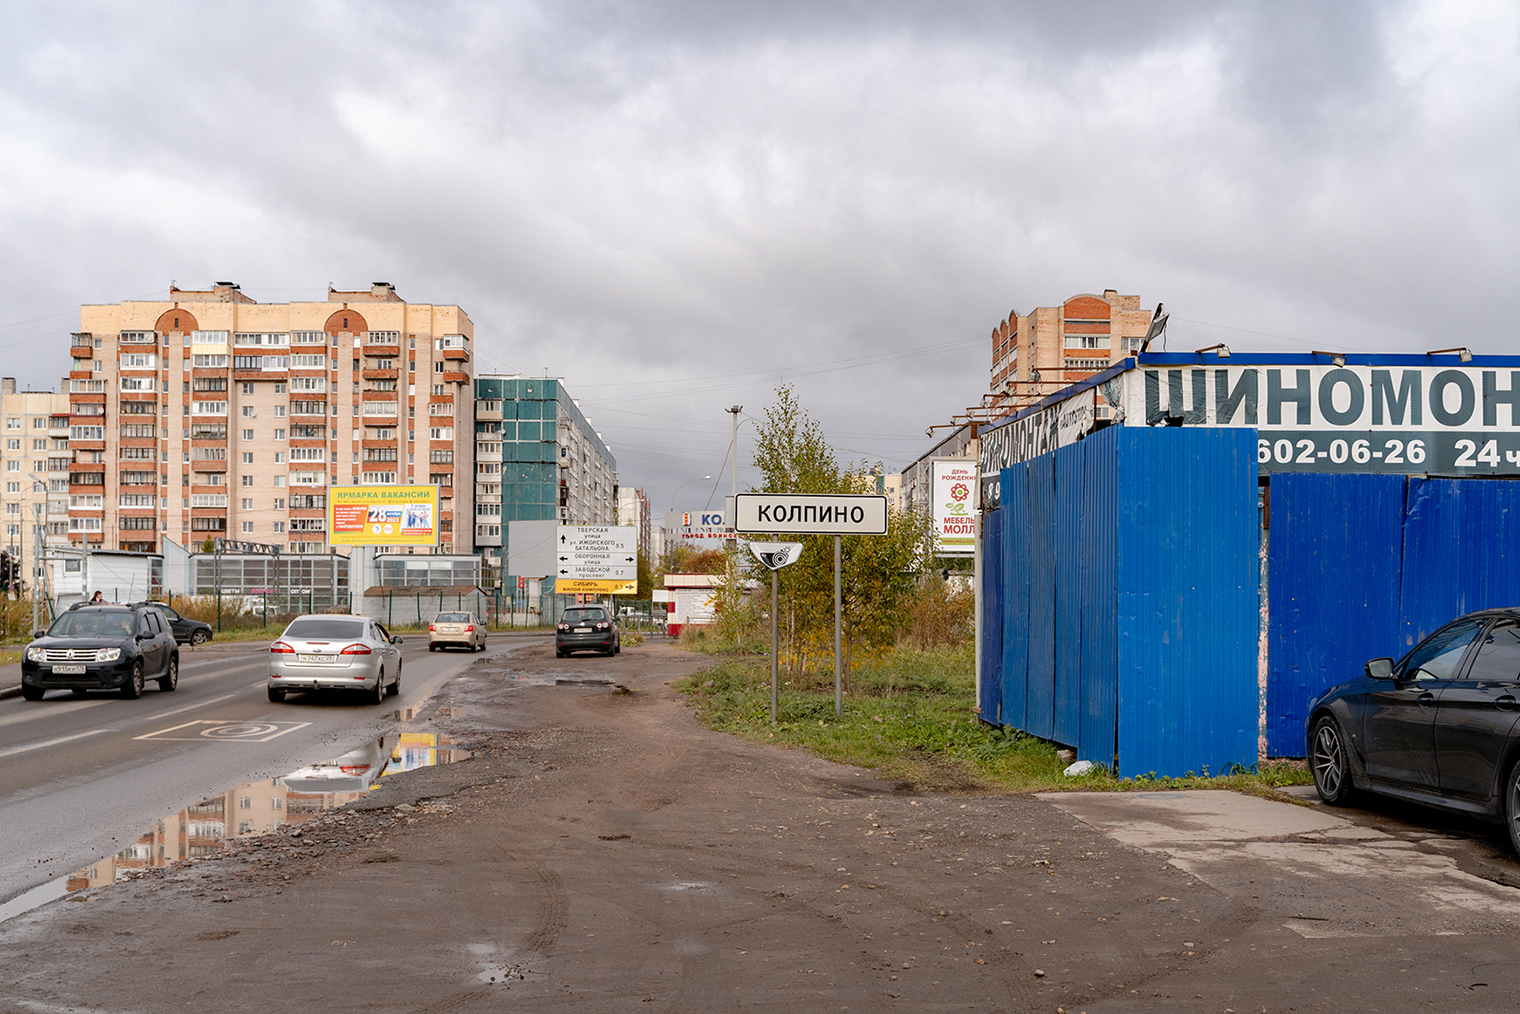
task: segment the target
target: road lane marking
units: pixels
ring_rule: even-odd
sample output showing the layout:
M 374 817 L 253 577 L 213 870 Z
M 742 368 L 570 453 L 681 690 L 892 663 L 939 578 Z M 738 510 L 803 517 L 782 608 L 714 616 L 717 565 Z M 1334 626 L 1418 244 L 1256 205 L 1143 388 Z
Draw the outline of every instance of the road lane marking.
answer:
M 106 703 L 106 698 L 93 700 L 73 701 L 56 703 L 41 709 L 35 707 L 33 702 L 26 702 L 20 712 L 0 719 L 0 727 L 37 719 L 65 714 Z
M 256 722 L 221 720 L 197 720 L 132 738 L 136 740 L 169 741 L 186 741 L 195 742 L 207 739 L 222 742 L 264 743 L 313 724 L 309 722 Z
M 119 731 L 114 729 L 99 729 L 23 746 L 0 751 L 0 758 L 4 758 L 9 756 L 57 745 L 99 734 Z

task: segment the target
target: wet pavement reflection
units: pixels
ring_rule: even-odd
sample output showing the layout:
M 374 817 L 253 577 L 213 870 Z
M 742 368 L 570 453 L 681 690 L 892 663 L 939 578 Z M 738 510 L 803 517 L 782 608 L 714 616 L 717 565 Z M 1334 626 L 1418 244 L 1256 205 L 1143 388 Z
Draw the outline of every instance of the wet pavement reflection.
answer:
M 334 809 L 361 797 L 378 786 L 383 778 L 404 772 L 469 759 L 471 752 L 455 747 L 448 736 L 427 732 L 400 731 L 391 733 L 335 758 L 308 765 L 281 777 L 245 784 L 201 800 L 156 822 L 134 844 L 64 877 L 27 891 L 0 906 L 0 922 L 62 897 L 130 878 L 135 873 L 221 853 L 233 842 L 263 834 L 287 824 L 298 824 L 323 811 Z M 395 714 L 399 721 L 410 720 L 414 713 L 409 709 Z

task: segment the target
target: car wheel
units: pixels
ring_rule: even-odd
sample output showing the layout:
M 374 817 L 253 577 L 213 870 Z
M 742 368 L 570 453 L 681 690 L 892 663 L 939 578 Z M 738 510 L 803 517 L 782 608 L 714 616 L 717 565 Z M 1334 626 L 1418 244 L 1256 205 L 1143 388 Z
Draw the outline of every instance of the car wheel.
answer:
M 384 703 L 385 693 L 385 680 L 383 667 L 378 674 L 375 688 L 373 692 L 373 696 L 369 699 L 369 703 L 378 705 Z
M 388 695 L 393 696 L 399 695 L 401 691 L 401 670 L 398 664 L 398 669 L 396 677 L 394 681 L 386 691 Z
M 1512 849 L 1520 854 L 1520 760 L 1510 771 L 1505 784 L 1505 817 Z
M 143 667 L 140 658 L 134 665 L 129 679 L 121 689 L 122 696 L 127 699 L 136 699 L 140 697 L 145 686 Z
M 567 656 L 568 652 L 562 650 L 556 649 L 556 658 L 564 659 Z
M 171 657 L 166 674 L 157 680 L 160 691 L 168 692 L 174 691 L 177 687 L 179 667 L 177 658 Z
M 45 692 L 44 688 L 23 684 L 21 690 L 23 698 L 28 701 L 39 701 L 43 699 Z
M 191 645 L 196 646 L 202 645 L 210 640 L 210 635 L 207 631 L 201 630 L 197 630 L 192 633 L 190 640 Z
M 1345 743 L 1339 724 L 1333 716 L 1323 714 L 1313 725 L 1310 740 L 1310 764 L 1316 790 L 1323 801 L 1332 805 L 1342 805 L 1348 802 L 1352 794 L 1349 760 Z
M 287 692 L 270 687 L 267 690 L 268 700 L 273 703 L 283 703 Z

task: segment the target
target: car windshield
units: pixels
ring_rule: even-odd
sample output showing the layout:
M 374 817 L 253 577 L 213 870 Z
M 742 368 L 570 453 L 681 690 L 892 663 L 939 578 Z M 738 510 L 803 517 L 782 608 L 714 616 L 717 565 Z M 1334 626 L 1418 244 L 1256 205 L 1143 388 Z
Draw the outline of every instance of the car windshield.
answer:
M 292 622 L 285 632 L 284 636 L 307 640 L 323 640 L 360 638 L 364 635 L 365 621 L 345 618 L 302 618 Z
M 469 622 L 468 614 L 462 613 L 441 613 L 437 615 L 435 622 L 460 623 L 465 623 Z
M 133 617 L 129 612 L 68 612 L 59 617 L 48 630 L 48 635 L 54 637 L 130 637 L 133 632 Z
M 564 621 L 568 623 L 582 623 L 602 621 L 606 619 L 606 614 L 604 610 L 598 609 L 567 609 L 563 615 Z
M 171 620 L 182 619 L 173 609 L 163 605 L 155 605 L 162 615 Z

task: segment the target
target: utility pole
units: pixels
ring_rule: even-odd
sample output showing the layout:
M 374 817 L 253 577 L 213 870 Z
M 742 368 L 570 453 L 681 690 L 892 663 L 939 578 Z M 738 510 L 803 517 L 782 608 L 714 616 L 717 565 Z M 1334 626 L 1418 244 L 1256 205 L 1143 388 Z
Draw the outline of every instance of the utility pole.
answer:
M 724 411 L 732 415 L 732 442 L 731 497 L 737 494 L 737 429 L 739 422 L 739 415 L 742 411 L 743 405 L 734 405 Z

